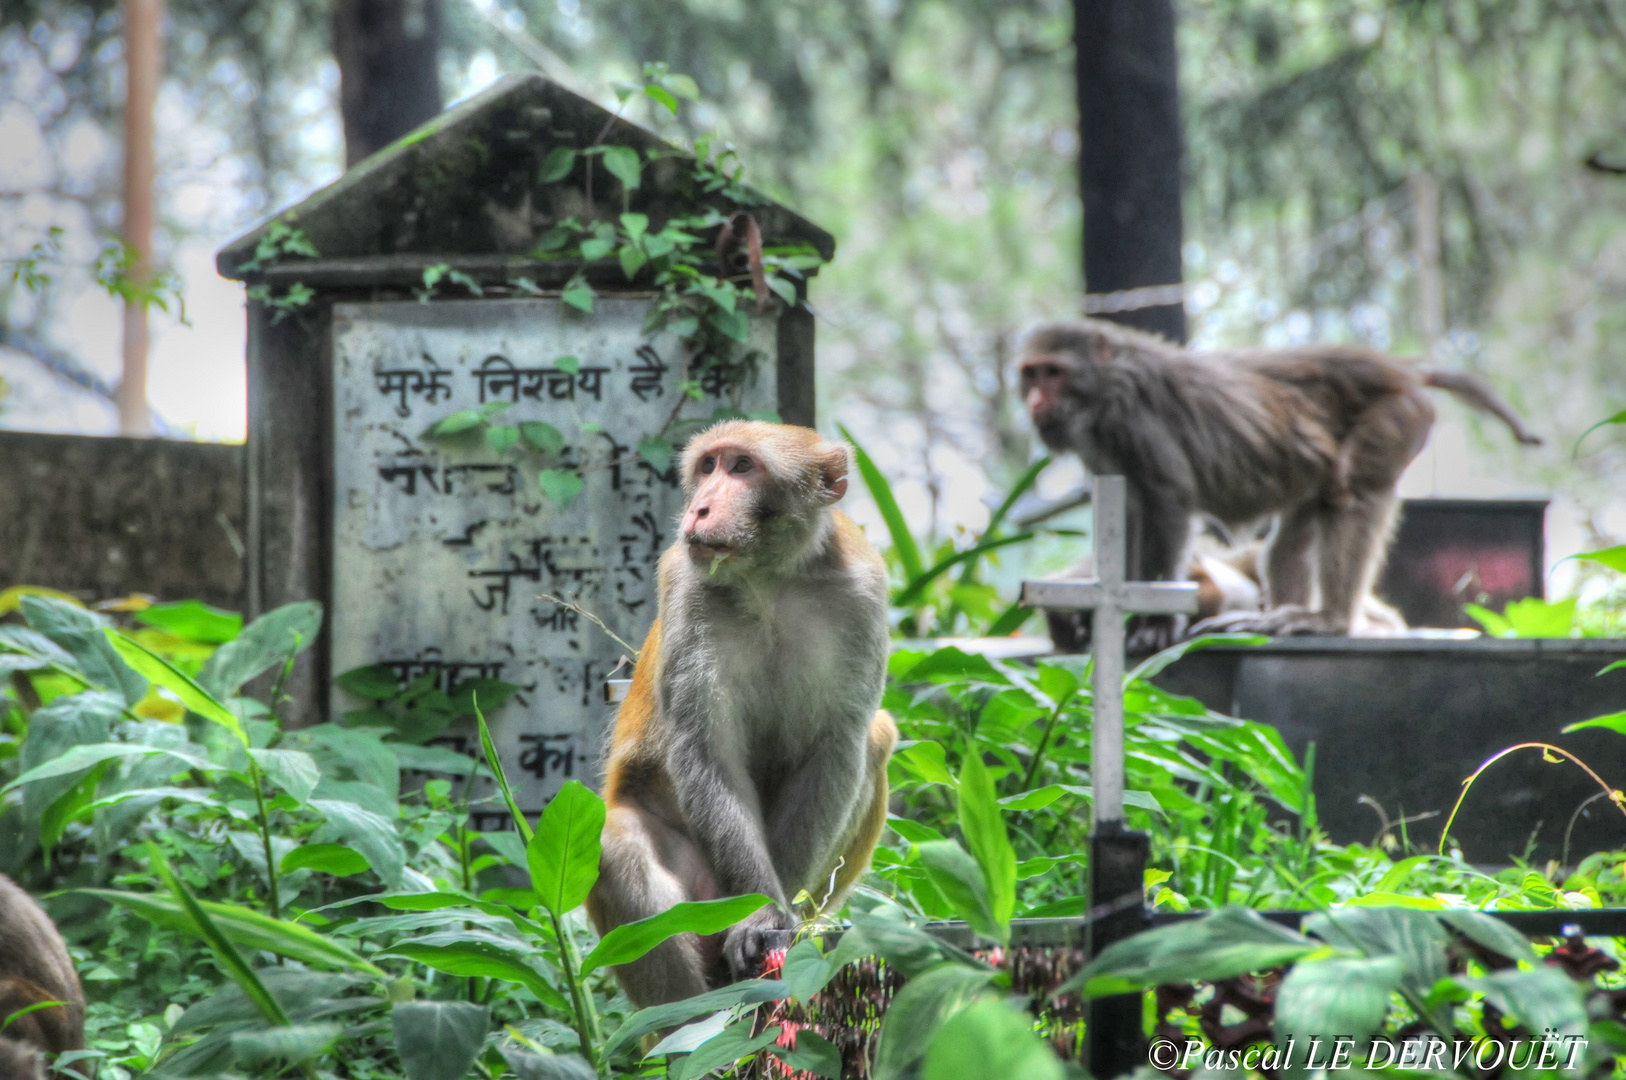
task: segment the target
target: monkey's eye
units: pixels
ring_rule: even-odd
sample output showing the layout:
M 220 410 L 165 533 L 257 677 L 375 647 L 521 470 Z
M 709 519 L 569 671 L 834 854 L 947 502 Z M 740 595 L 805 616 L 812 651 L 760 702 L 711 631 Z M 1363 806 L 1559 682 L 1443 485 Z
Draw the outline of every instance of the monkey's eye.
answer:
M 716 469 L 716 458 L 707 456 L 702 459 L 700 466 L 700 473 L 707 475 L 711 474 Z
M 752 459 L 743 456 L 737 459 L 731 471 L 736 474 L 744 474 L 750 472 L 754 465 Z

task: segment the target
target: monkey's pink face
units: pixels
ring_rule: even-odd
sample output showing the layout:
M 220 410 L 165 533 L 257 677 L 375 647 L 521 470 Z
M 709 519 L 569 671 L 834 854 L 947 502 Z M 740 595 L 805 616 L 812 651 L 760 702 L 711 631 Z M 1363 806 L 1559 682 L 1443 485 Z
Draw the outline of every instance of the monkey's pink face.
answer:
M 1050 417 L 1062 395 L 1070 370 L 1065 360 L 1053 355 L 1039 354 L 1024 357 L 1019 370 L 1019 387 L 1025 405 L 1035 423 L 1042 427 Z
M 767 474 L 763 462 L 746 447 L 720 443 L 707 447 L 694 463 L 693 492 L 683 516 L 681 529 L 691 558 L 698 563 L 709 563 L 717 558 L 737 554 L 754 536 L 760 506 L 764 497 L 762 490 Z

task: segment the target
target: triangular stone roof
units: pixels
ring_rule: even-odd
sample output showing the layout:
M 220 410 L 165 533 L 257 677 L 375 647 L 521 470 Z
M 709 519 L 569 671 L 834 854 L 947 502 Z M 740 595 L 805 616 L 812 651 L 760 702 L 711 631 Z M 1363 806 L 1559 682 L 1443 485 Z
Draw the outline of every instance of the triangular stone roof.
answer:
M 674 155 L 644 165 L 641 187 L 630 193 L 628 209 L 647 214 L 656 229 L 668 217 L 712 206 L 722 211 L 748 209 L 761 227 L 765 244 L 806 244 L 827 260 L 834 254 L 834 238 L 794 212 L 763 197 L 747 206 L 696 185 L 692 155 L 682 154 L 665 141 L 539 74 L 509 75 L 351 168 L 338 180 L 226 245 L 217 255 L 218 272 L 229 279 L 256 280 L 282 263 L 343 265 L 360 272 L 366 260 L 383 256 L 395 264 L 414 257 L 497 257 L 507 263 L 523 259 L 553 222 L 572 215 L 584 221 L 613 220 L 623 211 L 621 184 L 593 157 L 594 201 L 590 206 L 585 193 L 586 158 L 578 154 L 573 172 L 553 184 L 540 182 L 541 166 L 554 147 L 584 148 L 597 144 L 666 151 Z M 314 259 L 279 254 L 253 269 L 245 269 L 274 222 L 296 226 L 320 254 Z

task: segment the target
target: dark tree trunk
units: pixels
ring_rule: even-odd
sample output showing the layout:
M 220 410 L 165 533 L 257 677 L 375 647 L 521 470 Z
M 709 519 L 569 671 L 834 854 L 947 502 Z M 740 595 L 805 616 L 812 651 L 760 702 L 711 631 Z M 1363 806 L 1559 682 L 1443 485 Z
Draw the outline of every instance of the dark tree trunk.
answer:
M 1181 145 L 1173 0 L 1075 0 L 1076 77 L 1080 122 L 1080 183 L 1084 212 L 1084 272 L 1088 292 L 1099 293 L 1178 283 L 1182 280 Z M 1184 342 L 1185 315 L 1181 304 L 1167 304 L 1103 316 Z
M 438 77 L 438 53 L 441 36 L 441 0 L 335 0 L 333 23 L 333 49 L 341 73 L 340 100 L 346 145 L 347 165 L 352 165 L 396 140 L 443 109 Z

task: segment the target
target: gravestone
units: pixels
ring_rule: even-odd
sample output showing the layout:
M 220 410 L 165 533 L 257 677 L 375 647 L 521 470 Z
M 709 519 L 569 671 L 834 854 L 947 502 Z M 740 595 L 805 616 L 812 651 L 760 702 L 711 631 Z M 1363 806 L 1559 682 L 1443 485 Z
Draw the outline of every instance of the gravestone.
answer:
M 219 256 L 220 272 L 258 286 L 249 303 L 248 588 L 251 615 L 296 599 L 319 598 L 329 611 L 324 640 L 293 686 L 296 723 L 337 719 L 361 703 L 330 683 L 332 676 L 363 665 L 388 664 L 401 687 L 424 676 L 449 695 L 470 678 L 497 678 L 523 689 L 491 717 L 494 740 L 523 809 L 536 812 L 567 778 L 593 783 L 598 736 L 607 717 L 602 684 L 626 650 L 610 634 L 638 646 L 656 612 L 655 568 L 682 502 L 675 460 L 652 436 L 690 430 L 718 414 L 773 414 L 791 423 L 812 424 L 812 315 L 773 297 L 751 316 L 733 355 L 755 359 L 746 378 L 731 382 L 673 330 L 645 325 L 657 291 L 646 269 L 629 279 L 618 259 L 547 258 L 537 243 L 567 216 L 592 224 L 642 214 L 652 234 L 673 218 L 711 211 L 745 229 L 742 210 L 759 226 L 764 248 L 834 254 L 832 238 L 788 210 L 738 188 L 708 191 L 692 162 L 650 134 L 539 76 L 511 76 L 359 165 L 338 182 L 226 247 Z M 644 159 L 642 182 L 625 190 L 598 163 L 596 202 L 582 149 L 627 145 Z M 509 447 L 488 440 L 484 426 L 433 436 L 428 429 L 454 415 L 502 405 L 487 423 L 540 434 Z M 549 154 L 562 148 L 579 152 L 574 170 L 554 180 Z M 454 728 L 446 738 L 456 749 L 475 750 L 472 730 Z M 582 281 L 596 290 L 590 313 L 579 308 Z M 290 314 L 278 309 L 302 289 L 310 298 Z

